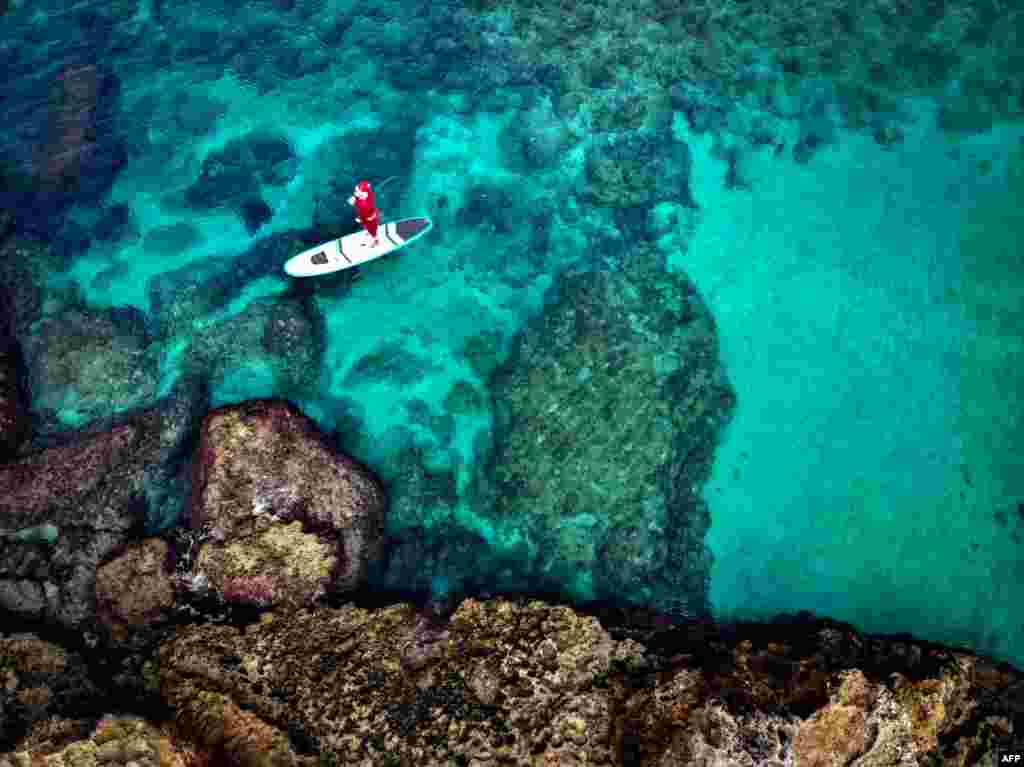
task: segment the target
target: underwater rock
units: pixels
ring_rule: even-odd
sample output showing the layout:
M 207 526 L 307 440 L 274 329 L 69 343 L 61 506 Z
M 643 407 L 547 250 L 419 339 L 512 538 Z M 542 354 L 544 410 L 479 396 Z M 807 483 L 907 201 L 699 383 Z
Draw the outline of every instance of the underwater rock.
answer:
M 266 369 L 273 378 L 274 392 L 289 394 L 310 389 L 315 383 L 319 373 L 324 344 L 322 318 L 313 304 L 280 296 L 253 300 L 239 313 L 205 327 L 196 332 L 187 353 L 189 369 L 204 372 L 215 385 L 250 365 Z
M 73 220 L 66 220 L 54 234 L 50 246 L 55 256 L 64 264 L 70 263 L 78 256 L 88 251 L 91 244 L 90 234 L 87 228 Z
M 117 77 L 93 64 L 86 63 L 81 65 L 70 64 L 62 66 L 50 86 L 48 127 L 45 141 L 38 146 L 33 162 L 33 175 L 43 194 L 59 211 L 74 201 L 99 200 L 108 191 L 126 158 L 122 141 L 112 132 L 120 95 L 120 86 Z
M 444 400 L 444 408 L 446 412 L 455 415 L 467 415 L 481 412 L 485 407 L 483 397 L 472 384 L 464 380 L 459 380 L 450 389 Z
M 8 299 L 4 308 L 6 312 L 5 326 L 18 338 L 30 334 L 32 325 L 41 315 L 46 293 L 44 289 L 48 276 L 64 266 L 46 243 L 37 239 L 14 235 L 0 243 L 0 284 Z
M 269 205 L 261 198 L 253 198 L 243 202 L 241 206 L 241 214 L 247 231 L 250 235 L 254 235 L 266 222 L 270 221 L 273 216 L 273 212 Z
M 516 197 L 514 191 L 502 185 L 485 183 L 474 185 L 466 190 L 464 197 L 465 203 L 456 213 L 456 221 L 459 226 L 479 228 L 485 232 L 507 234 L 516 230 L 520 227 L 525 214 L 524 206 Z
M 239 208 L 245 200 L 260 198 L 260 184 L 280 185 L 288 182 L 294 177 L 297 167 L 297 159 L 294 151 L 287 139 L 281 136 L 256 131 L 242 138 L 229 141 L 222 149 L 212 152 L 203 160 L 199 177 L 185 192 L 185 201 L 195 209 L 204 210 L 219 207 Z
M 173 224 L 154 228 L 148 231 L 144 238 L 143 244 L 145 250 L 154 255 L 164 254 L 176 255 L 201 243 L 203 239 L 202 235 L 196 228 L 185 222 L 181 222 Z
M 571 142 L 571 136 L 564 122 L 554 111 L 549 100 L 543 99 L 521 113 L 520 117 L 512 121 L 504 138 L 509 144 L 511 150 L 522 158 L 528 168 L 538 170 L 555 168 L 561 163 Z
M 161 464 L 168 451 L 168 415 L 158 406 L 126 418 L 106 431 L 87 434 L 44 449 L 0 467 L 0 527 L 8 533 L 0 549 L 0 606 L 15 614 L 40 619 L 79 630 L 92 625 L 95 614 L 95 583 L 97 567 L 142 528 L 147 518 L 147 492 L 152 468 Z M 17 536 L 16 532 L 52 525 L 57 535 Z
M 233 166 L 223 166 L 208 157 L 204 163 L 199 177 L 185 192 L 185 202 L 194 209 L 204 211 L 219 207 L 235 207 L 245 199 L 258 196 L 261 191 L 254 175 L 249 169 Z
M 322 174 L 316 176 L 316 184 L 326 183 L 331 179 L 337 179 L 341 205 L 338 207 L 346 214 L 340 219 L 346 223 L 353 220 L 352 209 L 346 202 L 353 185 L 360 179 L 368 179 L 375 187 L 377 201 L 385 220 L 390 218 L 388 212 L 401 198 L 414 162 L 417 145 L 417 131 L 423 120 L 414 111 L 404 114 L 398 114 L 378 127 L 348 131 L 344 135 L 325 142 L 308 162 L 310 166 L 320 169 Z M 383 182 L 393 177 L 386 187 Z
M 214 590 L 230 603 L 302 606 L 330 591 L 350 591 L 364 578 L 369 562 L 379 555 L 386 502 L 384 490 L 373 475 L 348 457 L 331 449 L 314 423 L 287 401 L 256 400 L 212 411 L 204 418 L 195 465 L 191 505 L 191 528 L 210 533 L 196 559 L 192 574 L 204 576 Z
M 433 472 L 426 469 L 424 463 L 424 449 L 415 444 L 415 436 L 405 429 L 401 432 L 396 431 L 385 434 L 387 438 L 403 440 L 393 461 L 397 468 L 388 478 L 391 504 L 389 514 L 401 525 L 414 524 L 421 521 L 427 511 L 439 518 L 449 518 L 458 502 L 457 480 L 453 472 L 447 471 Z
M 601 624 L 595 617 L 535 600 L 464 600 L 448 617 L 401 604 L 372 611 L 351 605 L 333 609 L 270 612 L 246 628 L 193 625 L 183 627 L 158 650 L 161 689 L 182 727 L 208 748 L 221 748 L 234 764 L 257 767 L 272 753 L 274 765 L 330 763 L 366 766 L 389 763 L 434 767 L 474 763 L 520 765 L 579 763 L 624 767 L 641 764 L 833 764 L 837 753 L 857 764 L 979 764 L 994 744 L 1020 734 L 1024 719 L 1024 675 L 1011 667 L 925 643 L 862 635 L 843 624 L 802 615 L 763 624 L 696 624 L 672 630 Z
M 407 527 L 385 540 L 384 552 L 380 560 L 371 567 L 370 582 L 376 587 L 400 592 L 434 596 L 439 584 L 444 584 L 446 593 L 467 593 L 477 581 L 485 581 L 489 572 L 486 559 L 488 550 L 486 541 L 478 534 L 454 524 L 441 523 L 427 530 L 417 527 Z M 392 494 L 398 496 L 399 490 L 392 488 Z
M 557 571 L 566 583 L 588 571 L 600 596 L 626 600 L 646 586 L 656 590 L 669 543 L 665 532 L 675 523 L 677 536 L 690 529 L 702 541 L 707 522 L 697 503 L 698 490 L 708 474 L 719 431 L 730 415 L 734 397 L 718 359 L 714 322 L 692 284 L 678 275 L 627 271 L 562 275 L 552 286 L 543 312 L 519 333 L 508 359 L 490 379 L 495 421 L 494 448 L 480 477 L 477 505 L 480 514 L 514 522 L 525 537 L 539 545 L 538 561 L 530 564 L 544 573 Z M 708 572 L 709 557 L 697 557 L 683 563 L 699 586 Z M 627 570 L 632 585 L 622 593 Z M 691 594 L 702 605 L 707 595 Z
M 670 133 L 637 130 L 614 133 L 593 143 L 586 151 L 586 172 L 589 183 L 582 191 L 597 205 L 623 208 L 648 207 L 662 201 L 671 200 L 687 204 L 692 203 L 689 181 L 692 159 L 688 146 L 682 142 L 673 140 Z
M 395 385 L 410 385 L 421 380 L 437 366 L 410 351 L 400 341 L 384 341 L 376 346 L 373 350 L 358 359 L 344 377 L 345 386 L 357 386 L 383 382 Z
M 101 624 L 107 627 L 116 641 L 123 641 L 134 628 L 151 625 L 167 618 L 175 600 L 175 592 L 172 579 L 168 544 L 163 540 L 152 538 L 128 545 L 123 552 L 98 568 L 96 578 L 97 616 Z
M 34 410 L 56 412 L 60 420 L 75 425 L 152 402 L 159 385 L 159 372 L 155 359 L 146 353 L 150 342 L 146 317 L 134 307 L 93 310 L 72 306 L 58 313 L 44 316 L 29 333 L 24 334 L 21 338 Z
M 711 82 L 699 85 L 686 81 L 680 81 L 670 86 L 669 93 L 673 108 L 684 113 L 690 127 L 695 133 L 701 134 L 710 131 L 716 132 L 727 127 L 727 117 L 735 107 L 725 94 L 720 93 Z
M 114 241 L 124 238 L 130 231 L 132 220 L 130 207 L 122 202 L 106 208 L 103 213 L 92 229 L 92 236 L 96 239 L 102 241 Z

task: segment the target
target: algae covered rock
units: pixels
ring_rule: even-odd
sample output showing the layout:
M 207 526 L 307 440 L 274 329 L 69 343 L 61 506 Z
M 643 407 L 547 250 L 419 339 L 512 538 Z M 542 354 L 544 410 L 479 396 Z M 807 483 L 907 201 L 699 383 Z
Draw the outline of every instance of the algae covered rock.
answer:
M 720 626 L 703 622 L 668 631 L 636 621 L 602 623 L 594 616 L 535 600 L 465 600 L 447 614 L 402 604 L 370 611 L 350 604 L 341 608 L 267 613 L 244 629 L 227 626 L 187 626 L 159 649 L 160 685 L 180 724 L 205 748 L 220 749 L 238 765 L 330 763 L 367 767 L 384 764 L 448 767 L 452 764 L 532 766 L 539 764 L 648 765 L 761 765 L 858 763 L 866 765 L 987 764 L 995 744 L 1006 743 L 1024 728 L 1024 680 L 1019 671 L 926 643 L 860 635 L 848 626 L 807 616 L 782 616 L 773 623 Z
M 351 590 L 364 578 L 369 562 L 379 554 L 385 509 L 385 492 L 375 477 L 347 456 L 334 451 L 312 421 L 286 401 L 256 400 L 211 411 L 203 421 L 194 477 L 191 516 L 193 529 L 208 531 L 210 537 L 202 546 L 195 561 L 194 575 L 203 577 L 226 601 L 267 606 L 273 604 L 303 605 L 332 590 Z
M 605 596 L 634 592 L 639 598 L 654 598 L 657 572 L 671 555 L 674 587 L 687 593 L 698 610 L 705 604 L 704 588 L 710 561 L 702 542 L 709 518 L 696 490 L 707 476 L 717 435 L 732 409 L 733 395 L 718 360 L 714 324 L 693 286 L 680 276 L 636 271 L 563 275 L 553 286 L 546 309 L 518 335 L 509 358 L 490 381 L 496 421 L 493 449 L 481 483 L 479 512 L 512 523 L 537 550 L 535 567 L 561 573 L 565 582 L 585 578 Z
M 293 764 L 316 753 L 344 765 L 402 764 L 439 765 L 490 761 L 501 754 L 507 764 L 530 764 L 537 754 L 548 760 L 587 754 L 598 764 L 611 764 L 612 711 L 606 690 L 592 688 L 592 680 L 616 659 L 624 663 L 640 653 L 634 642 L 614 643 L 594 618 L 581 617 L 568 608 L 467 600 L 445 621 L 402 604 L 372 612 L 349 605 L 340 609 L 265 614 L 262 621 L 243 632 L 230 627 L 196 626 L 187 628 L 160 649 L 161 686 L 180 719 L 208 748 L 230 744 L 230 752 L 243 765 L 256 765 L 260 754 L 274 753 L 274 764 Z M 246 715 L 265 726 L 253 728 Z
M 44 316 L 21 339 L 27 367 L 33 410 L 54 412 L 61 423 L 73 426 L 148 403 L 155 397 L 159 384 L 159 372 L 155 357 L 147 353 L 150 338 L 145 317 L 133 308 L 117 308 L 102 310 L 69 307 L 58 313 Z

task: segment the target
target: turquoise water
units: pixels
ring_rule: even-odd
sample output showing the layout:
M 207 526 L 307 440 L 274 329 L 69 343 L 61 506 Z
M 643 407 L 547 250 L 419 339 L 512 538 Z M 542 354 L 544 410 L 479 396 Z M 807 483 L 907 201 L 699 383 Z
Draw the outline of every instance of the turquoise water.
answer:
M 424 473 L 453 479 L 441 501 L 402 503 L 400 482 L 393 489 L 389 534 L 471 537 L 479 548 L 424 576 L 436 594 L 451 590 L 474 558 L 495 560 L 494 587 L 539 585 L 529 566 L 539 544 L 516 521 L 479 513 L 473 482 L 496 428 L 488 397 L 491 374 L 564 271 L 621 270 L 624 254 L 642 242 L 664 261 L 654 266 L 692 279 L 717 324 L 719 355 L 737 399 L 701 493 L 710 511 L 710 609 L 719 618 L 753 618 L 806 609 L 876 632 L 909 632 L 1024 664 L 1024 599 L 1024 408 L 1019 395 L 1024 358 L 1024 123 L 1012 34 L 1023 23 L 1021 11 L 960 4 L 927 28 L 935 50 L 905 54 L 914 19 L 887 31 L 868 23 L 850 32 L 886 72 L 851 61 L 858 45 L 839 40 L 840 62 L 814 69 L 806 46 L 780 47 L 771 35 L 744 55 L 724 30 L 696 32 L 651 2 L 638 4 L 632 29 L 592 23 L 603 4 L 583 5 L 576 35 L 531 52 L 524 29 L 548 29 L 535 11 L 507 4 L 256 2 L 239 11 L 213 2 L 126 1 L 103 5 L 12 2 L 0 22 L 9 81 L 3 85 L 5 200 L 20 235 L 41 238 L 55 256 L 34 272 L 44 298 L 20 339 L 42 376 L 33 407 L 64 429 L 168 395 L 186 374 L 206 380 L 212 407 L 270 395 L 289 398 L 390 483 L 414 448 Z M 436 231 L 412 247 L 362 267 L 358 281 L 338 275 L 297 285 L 278 268 L 300 248 L 356 229 L 345 200 L 356 180 L 398 177 L 377 195 L 383 218 L 431 215 Z M 31 342 L 73 306 L 90 313 L 129 306 L 152 327 L 129 351 L 96 342 L 53 374 L 56 345 Z M 259 340 L 280 316 L 294 317 L 311 349 L 292 343 L 269 351 Z M 591 160 L 600 153 L 643 144 L 656 150 L 598 175 Z M 570 599 L 595 597 L 591 572 L 552 576 Z M 81 170 L 39 170 L 70 147 L 81 154 Z M 657 73 L 632 62 L 631 46 L 661 54 Z M 588 537 L 596 522 L 581 514 L 560 535 Z M 454 407 L 456 390 L 476 393 L 478 407 Z M 601 65 L 580 72 L 580 48 Z M 682 61 L 693 40 L 700 66 Z

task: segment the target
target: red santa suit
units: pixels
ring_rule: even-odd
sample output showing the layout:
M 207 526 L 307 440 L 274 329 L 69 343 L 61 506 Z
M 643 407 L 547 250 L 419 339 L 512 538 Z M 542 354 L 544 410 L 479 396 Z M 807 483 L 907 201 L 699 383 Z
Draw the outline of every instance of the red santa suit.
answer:
M 363 226 L 370 236 L 376 239 L 379 225 L 379 212 L 375 204 L 375 195 L 368 181 L 363 180 L 356 185 L 354 194 L 350 201 L 355 206 L 359 223 Z

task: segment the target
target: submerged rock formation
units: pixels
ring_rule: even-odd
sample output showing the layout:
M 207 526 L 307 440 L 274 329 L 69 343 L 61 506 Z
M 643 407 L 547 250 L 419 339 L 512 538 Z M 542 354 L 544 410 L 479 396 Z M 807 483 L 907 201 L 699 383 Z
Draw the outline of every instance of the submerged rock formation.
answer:
M 480 483 L 479 514 L 513 521 L 536 552 L 536 568 L 559 575 L 567 584 L 578 578 L 589 578 L 599 599 L 628 595 L 640 600 L 664 599 L 670 591 L 690 603 L 683 612 L 706 612 L 705 584 L 711 561 L 702 541 L 710 518 L 697 490 L 709 473 L 718 432 L 730 415 L 734 397 L 719 362 L 713 320 L 693 286 L 681 276 L 630 268 L 617 272 L 591 272 L 563 276 L 554 282 L 546 309 L 519 334 L 507 361 L 490 380 L 496 422 L 494 447 Z M 661 571 L 670 571 L 671 583 L 662 578 Z

